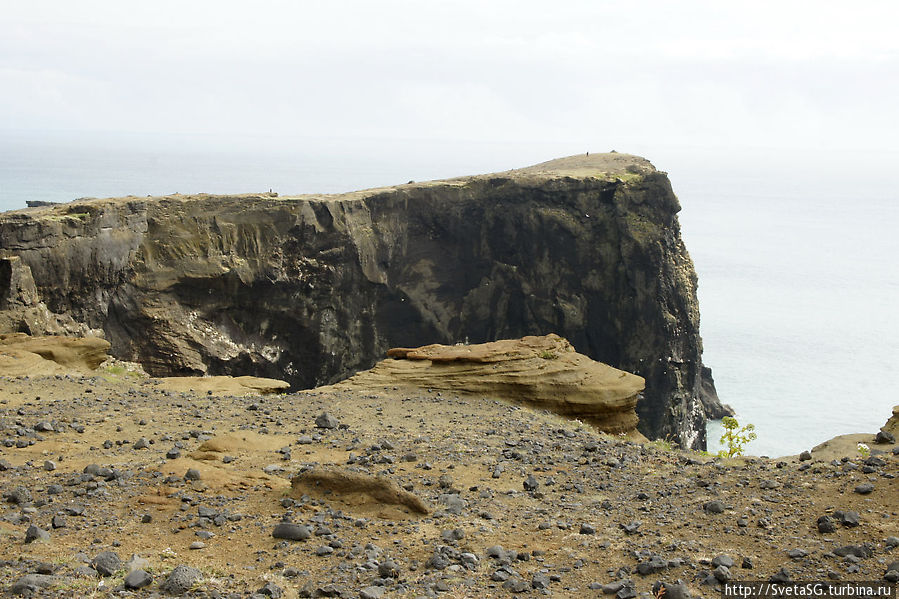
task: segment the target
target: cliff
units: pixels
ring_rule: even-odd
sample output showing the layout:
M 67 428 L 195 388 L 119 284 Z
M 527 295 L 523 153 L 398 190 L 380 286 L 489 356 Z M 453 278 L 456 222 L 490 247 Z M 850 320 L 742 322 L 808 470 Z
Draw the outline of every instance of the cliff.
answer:
M 686 447 L 705 447 L 705 400 L 715 403 L 703 385 L 695 272 L 679 233 L 678 204 L 667 176 L 642 158 L 617 153 L 567 158 L 508 172 L 332 195 L 175 196 L 85 200 L 57 206 L 38 207 L 0 214 L 0 252 L 27 267 L 41 301 L 58 318 L 103 330 L 116 358 L 140 362 L 153 375 L 245 373 L 288 380 L 298 388 L 330 383 L 373 365 L 391 347 L 434 343 L 479 342 L 551 333 L 566 337 L 580 353 L 645 378 L 646 390 L 637 407 L 640 431 L 651 438 L 668 437 Z

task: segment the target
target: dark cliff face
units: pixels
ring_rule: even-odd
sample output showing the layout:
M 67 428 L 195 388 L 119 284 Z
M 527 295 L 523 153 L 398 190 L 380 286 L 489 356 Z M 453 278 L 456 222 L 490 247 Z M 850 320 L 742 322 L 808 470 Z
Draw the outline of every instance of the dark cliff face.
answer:
M 694 268 L 681 240 L 676 216 L 679 206 L 665 174 L 634 157 L 628 171 L 599 176 L 521 171 L 320 198 L 173 196 L 164 198 L 101 200 L 0 215 L 0 247 L 29 265 L 41 297 L 50 309 L 103 329 L 117 357 L 141 362 L 151 374 L 248 374 L 286 379 L 300 388 L 333 382 L 374 364 L 390 347 L 491 340 L 552 333 L 568 338 L 579 352 L 646 378 L 645 398 L 638 405 L 641 432 L 652 438 L 667 437 L 694 448 L 705 447 L 705 416 L 701 401 L 701 345 Z

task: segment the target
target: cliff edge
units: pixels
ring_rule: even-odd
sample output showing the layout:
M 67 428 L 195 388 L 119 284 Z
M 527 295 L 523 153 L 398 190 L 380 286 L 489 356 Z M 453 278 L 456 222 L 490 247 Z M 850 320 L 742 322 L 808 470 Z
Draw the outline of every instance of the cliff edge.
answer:
M 332 383 L 373 365 L 390 347 L 491 340 L 555 333 L 567 338 L 578 352 L 646 379 L 646 391 L 637 408 L 640 432 L 651 438 L 670 438 L 685 447 L 704 448 L 706 413 L 714 413 L 716 399 L 709 393 L 710 377 L 703 377 L 695 271 L 680 236 L 677 214 L 680 208 L 667 176 L 640 157 L 617 153 L 570 157 L 507 172 L 330 195 L 173 196 L 82 200 L 0 214 L 0 255 L 14 275 L 0 297 L 13 296 L 15 284 L 30 291 L 26 302 L 7 297 L 6 306 L 46 306 L 49 316 L 0 319 L 37 336 L 44 321 L 102 330 L 116 358 L 140 362 L 153 376 L 244 373 L 287 380 L 296 388 Z

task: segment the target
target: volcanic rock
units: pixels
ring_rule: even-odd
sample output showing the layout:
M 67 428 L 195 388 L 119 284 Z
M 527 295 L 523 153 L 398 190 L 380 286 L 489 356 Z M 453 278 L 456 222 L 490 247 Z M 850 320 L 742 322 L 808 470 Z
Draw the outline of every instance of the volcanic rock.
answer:
M 507 172 L 327 196 L 276 197 L 272 194 L 237 196 L 179 195 L 145 198 L 91 199 L 4 213 L 0 218 L 0 251 L 17 261 L 16 276 L 0 277 L 0 295 L 21 306 L 41 299 L 50 313 L 101 328 L 115 358 L 140 363 L 154 376 L 242 373 L 277 378 L 283 374 L 294 388 L 333 382 L 372 365 L 390 347 L 434 342 L 485 341 L 558 332 L 588 357 L 645 377 L 644 400 L 637 405 L 641 432 L 651 437 L 671 438 L 683 447 L 705 448 L 705 412 L 716 413 L 702 368 L 695 272 L 680 235 L 677 213 L 680 207 L 666 175 L 641 157 L 590 153 Z M 3 330 L 54 333 L 47 327 L 20 328 L 21 317 Z M 26 266 L 34 283 L 22 283 Z

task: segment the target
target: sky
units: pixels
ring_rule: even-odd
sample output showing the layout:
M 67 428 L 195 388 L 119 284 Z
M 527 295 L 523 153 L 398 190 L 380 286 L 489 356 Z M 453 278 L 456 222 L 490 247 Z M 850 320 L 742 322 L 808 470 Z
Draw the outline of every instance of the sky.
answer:
M 244 135 L 287 144 L 294 138 L 432 140 L 546 144 L 580 149 L 632 151 L 697 147 L 819 152 L 848 151 L 895 155 L 899 98 L 899 3 L 888 1 L 725 1 L 452 1 L 176 1 L 132 2 L 47 0 L 31 2 L 5 2 L 0 19 L 0 136 L 47 132 L 181 135 L 197 140 Z

